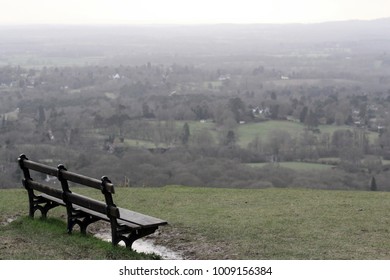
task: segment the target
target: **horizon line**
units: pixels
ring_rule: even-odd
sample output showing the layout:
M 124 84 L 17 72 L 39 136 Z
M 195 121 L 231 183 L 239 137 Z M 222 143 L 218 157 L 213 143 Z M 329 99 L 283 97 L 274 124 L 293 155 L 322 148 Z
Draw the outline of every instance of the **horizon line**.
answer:
M 311 25 L 331 23 L 356 22 L 368 22 L 384 20 L 390 20 L 390 17 L 379 17 L 381 18 L 365 19 L 344 19 L 326 20 L 307 22 L 240 22 L 156 22 L 150 21 L 118 22 L 74 22 L 76 23 L 68 22 L 40 22 L 27 22 L 23 23 L 11 22 L 0 22 L 0 27 L 19 27 L 32 26 L 76 26 L 199 26 L 222 25 L 278 25 L 276 26 L 285 25 Z

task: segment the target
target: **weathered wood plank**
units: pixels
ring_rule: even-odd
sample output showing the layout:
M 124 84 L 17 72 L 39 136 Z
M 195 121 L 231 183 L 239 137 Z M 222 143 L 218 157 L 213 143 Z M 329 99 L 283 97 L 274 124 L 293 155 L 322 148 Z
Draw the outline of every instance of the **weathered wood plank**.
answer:
M 62 199 L 57 198 L 46 194 L 45 193 L 41 193 L 43 194 L 40 194 L 40 196 L 46 199 L 54 202 L 60 205 L 65 206 L 65 204 Z
M 26 180 L 27 185 L 33 189 L 38 191 L 44 193 L 62 200 L 63 193 L 62 190 L 47 186 L 39 183 L 32 180 Z
M 110 222 L 110 219 L 105 215 L 94 211 L 84 207 L 78 206 L 77 206 L 73 208 L 76 210 L 78 210 L 87 213 L 91 215 L 96 216 L 103 220 Z M 127 226 L 131 228 L 132 230 L 141 229 L 141 226 L 137 224 L 129 222 L 130 221 L 125 221 L 118 219 L 117 220 L 119 225 Z
M 73 172 L 62 170 L 61 173 L 62 178 L 71 182 L 90 187 L 101 190 L 102 188 L 102 181 L 97 179 L 82 175 Z M 105 187 L 108 192 L 113 193 L 114 193 L 114 187 L 112 183 L 105 182 Z
M 74 193 L 67 193 L 66 196 L 69 201 L 73 204 L 84 207 L 103 214 L 107 214 L 107 205 L 103 202 L 96 200 Z
M 39 163 L 29 160 L 23 160 L 23 163 L 24 167 L 28 168 L 28 169 L 43 173 L 48 175 L 57 177 L 58 170 L 55 168 Z
M 161 219 L 150 216 L 136 212 L 126 209 L 118 207 L 120 215 L 119 219 L 121 220 L 130 221 L 143 227 L 147 227 L 165 225 L 167 224 L 167 222 Z

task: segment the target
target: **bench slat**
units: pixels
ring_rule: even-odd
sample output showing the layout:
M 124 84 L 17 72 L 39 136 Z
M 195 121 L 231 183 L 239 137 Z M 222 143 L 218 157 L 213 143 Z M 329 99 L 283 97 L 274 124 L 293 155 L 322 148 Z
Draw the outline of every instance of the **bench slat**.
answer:
M 26 180 L 27 185 L 33 189 L 46 194 L 62 200 L 62 194 L 63 194 L 62 190 L 54 188 L 55 187 L 49 187 L 41 184 L 32 180 Z
M 85 176 L 75 173 L 68 171 L 62 171 L 61 174 L 63 178 L 69 181 L 82 185 L 88 186 L 96 189 L 100 189 L 101 187 L 101 181 L 96 179 Z
M 83 212 L 87 213 L 93 216 L 96 216 L 102 219 L 103 220 L 110 222 L 110 219 L 105 215 L 98 212 L 96 212 L 87 208 L 79 206 L 77 206 L 76 205 L 75 210 L 79 210 Z M 141 229 L 141 226 L 137 224 L 129 222 L 130 221 L 123 221 L 119 219 L 117 219 L 119 225 L 124 225 L 129 227 L 133 229 Z
M 39 172 L 50 175 L 51 176 L 55 176 L 56 178 L 58 172 L 57 168 L 54 168 L 43 164 L 28 160 L 24 160 L 23 163 L 24 167 Z
M 60 205 L 65 206 L 65 204 L 62 199 L 59 199 L 55 197 L 42 193 L 41 195 L 40 193 L 40 196 L 46 199 L 54 202 Z
M 67 193 L 67 197 L 69 201 L 73 204 L 87 208 L 106 215 L 107 213 L 107 205 L 103 202 L 86 197 L 78 194 L 72 193 Z
M 89 177 L 72 172 L 63 170 L 61 172 L 62 178 L 63 178 L 69 181 L 82 185 L 88 186 L 100 190 L 102 186 L 102 181 L 100 180 Z M 111 193 L 114 193 L 114 189 L 113 184 L 109 183 L 105 183 L 106 189 L 108 191 Z
M 102 186 L 102 181 L 94 178 L 89 177 L 72 172 L 65 170 L 61 170 L 61 174 L 63 178 L 69 181 L 79 184 L 91 187 L 100 190 Z M 53 176 L 58 177 L 58 168 L 51 167 L 47 165 L 36 162 L 27 159 L 23 159 L 23 166 L 28 169 L 32 170 Z M 111 193 L 114 193 L 114 187 L 112 183 L 105 182 L 105 186 L 106 190 Z
M 119 220 L 130 221 L 133 223 L 140 225 L 142 227 L 152 227 L 162 225 L 166 225 L 167 223 L 166 221 L 150 216 L 146 215 L 126 209 L 118 207 L 120 215 L 120 216 Z

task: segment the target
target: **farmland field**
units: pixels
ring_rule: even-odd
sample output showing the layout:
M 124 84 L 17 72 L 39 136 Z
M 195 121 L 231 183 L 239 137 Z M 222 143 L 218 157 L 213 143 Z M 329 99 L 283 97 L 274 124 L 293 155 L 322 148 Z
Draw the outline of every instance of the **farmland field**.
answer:
M 239 139 L 239 145 L 242 147 L 246 147 L 257 135 L 263 143 L 267 141 L 269 136 L 272 131 L 277 130 L 281 130 L 289 133 L 293 137 L 297 136 L 303 132 L 304 126 L 300 124 L 295 122 L 283 121 L 267 121 L 265 122 L 248 124 L 240 125 L 238 129 Z
M 300 134 L 304 133 L 306 127 L 302 124 L 297 122 L 281 120 L 270 120 L 257 123 L 252 123 L 240 124 L 237 128 L 237 144 L 242 148 L 247 148 L 249 143 L 258 137 L 262 144 L 268 143 L 272 131 L 283 131 L 288 133 L 293 138 L 298 138 Z M 215 143 L 218 143 L 219 139 L 218 134 L 220 130 L 216 124 L 210 120 L 208 121 L 175 121 L 174 124 L 179 135 L 185 123 L 189 124 L 190 134 L 193 135 L 199 133 L 203 130 L 207 130 L 214 139 Z M 124 144 L 127 146 L 134 147 L 155 148 L 156 144 L 160 147 L 166 147 L 172 144 L 162 143 L 154 143 L 153 141 L 149 140 L 134 139 L 130 137 L 125 139 Z M 353 130 L 353 127 L 344 125 L 343 126 L 329 125 L 319 125 L 318 128 L 321 133 L 317 135 L 328 133 L 330 136 L 337 130 Z M 104 138 L 103 133 L 96 129 L 89 129 L 86 135 L 91 138 L 96 139 L 100 139 Z M 378 138 L 378 133 L 367 131 L 369 141 L 373 144 Z M 165 121 L 158 122 L 150 119 L 147 123 L 158 126 L 158 124 L 165 125 Z
M 242 147 L 246 147 L 257 135 L 264 144 L 267 141 L 271 132 L 277 130 L 281 130 L 289 133 L 292 138 L 296 137 L 300 134 L 304 132 L 305 127 L 302 123 L 287 121 L 278 121 L 272 120 L 263 122 L 240 125 L 238 129 L 239 139 L 239 145 Z M 319 125 L 318 128 L 321 134 L 323 133 L 327 133 L 331 135 L 337 130 L 345 129 L 349 130 L 353 130 L 354 128 L 350 126 L 342 125 L 344 126 L 328 125 Z M 367 132 L 369 140 L 372 144 L 378 137 L 378 133 L 371 132 Z
M 321 170 L 328 170 L 332 168 L 333 167 L 332 165 L 316 163 L 298 162 L 280 162 L 276 164 L 281 167 L 288 168 L 292 169 L 296 171 Z M 254 168 L 261 168 L 269 164 L 270 163 L 254 163 L 250 164 L 246 164 Z

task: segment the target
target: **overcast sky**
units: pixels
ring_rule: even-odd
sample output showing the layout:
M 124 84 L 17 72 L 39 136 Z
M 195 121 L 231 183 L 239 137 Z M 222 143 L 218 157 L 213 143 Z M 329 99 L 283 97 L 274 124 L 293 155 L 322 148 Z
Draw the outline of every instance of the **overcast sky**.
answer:
M 303 23 L 358 19 L 372 19 L 390 17 L 390 0 L 0 0 L 0 24 L 50 24 L 54 23 L 65 24 L 111 24 L 146 23 L 187 23 L 191 24 L 206 23 Z

